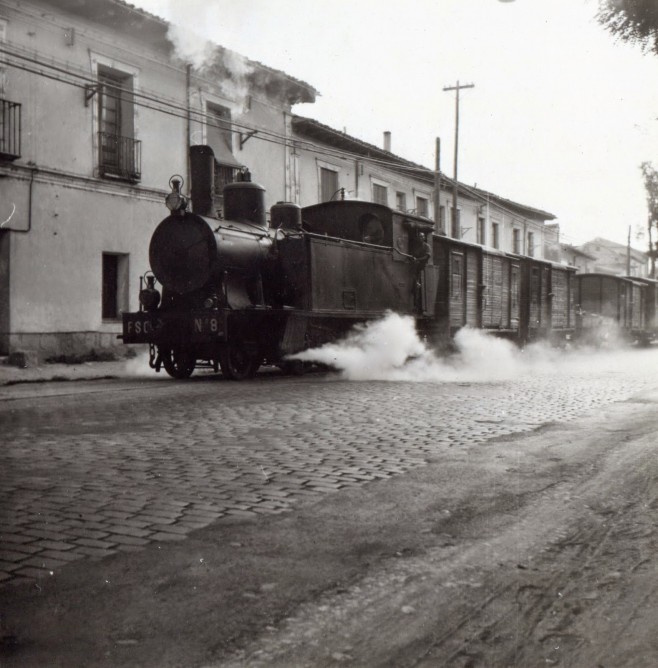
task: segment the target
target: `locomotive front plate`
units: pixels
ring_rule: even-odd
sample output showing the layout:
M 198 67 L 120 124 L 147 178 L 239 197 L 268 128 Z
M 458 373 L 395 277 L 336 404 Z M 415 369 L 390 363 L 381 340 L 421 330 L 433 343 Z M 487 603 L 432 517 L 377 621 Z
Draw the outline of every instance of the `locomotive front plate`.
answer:
M 123 313 L 123 343 L 161 343 L 179 338 L 181 335 L 188 336 L 194 341 L 200 341 L 211 339 L 224 338 L 227 330 L 226 323 L 226 314 L 221 312 L 209 313 L 152 313 L 144 312 Z
M 207 336 L 216 337 L 221 337 L 226 333 L 225 320 L 223 314 L 207 314 L 199 315 L 193 314 L 193 338 L 206 338 Z
M 157 315 L 151 314 L 147 312 L 138 312 L 134 313 L 123 313 L 123 343 L 146 343 L 152 341 L 155 336 L 162 330 L 164 323 L 162 319 Z

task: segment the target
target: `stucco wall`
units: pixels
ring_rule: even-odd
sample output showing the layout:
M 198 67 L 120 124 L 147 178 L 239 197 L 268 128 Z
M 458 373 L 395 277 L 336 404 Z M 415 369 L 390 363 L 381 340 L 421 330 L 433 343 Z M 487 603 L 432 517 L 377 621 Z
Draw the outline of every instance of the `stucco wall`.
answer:
M 31 221 L 27 219 L 29 209 L 26 205 L 28 184 L 22 183 L 23 196 L 18 199 L 16 222 L 30 228 L 29 232 L 10 234 L 11 276 L 9 288 L 10 343 L 15 347 L 41 348 L 44 354 L 58 354 L 58 340 L 64 341 L 74 332 L 80 333 L 76 340 L 79 348 L 100 339 L 96 334 L 103 334 L 104 345 L 110 344 L 120 330 L 118 321 L 103 321 L 101 307 L 102 253 L 125 254 L 127 263 L 127 308 L 136 310 L 139 277 L 148 267 L 148 243 L 153 230 L 167 212 L 160 197 L 139 193 L 85 186 L 76 181 L 67 183 L 48 175 L 37 174 L 34 181 Z M 4 181 L 0 181 L 0 197 L 2 189 Z

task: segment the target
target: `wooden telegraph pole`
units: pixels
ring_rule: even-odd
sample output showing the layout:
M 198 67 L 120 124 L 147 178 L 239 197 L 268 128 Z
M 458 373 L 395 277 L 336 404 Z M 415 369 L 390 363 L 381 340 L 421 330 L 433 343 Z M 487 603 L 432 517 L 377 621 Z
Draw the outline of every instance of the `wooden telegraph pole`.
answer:
M 453 199 L 452 227 L 456 228 L 457 213 L 458 207 L 458 146 L 459 124 L 459 110 L 460 90 L 470 88 L 474 88 L 474 84 L 461 84 L 458 80 L 455 86 L 448 86 L 443 88 L 443 91 L 456 91 L 455 100 L 455 130 L 454 153 L 454 176 Z M 450 231 L 459 233 L 459 231 L 454 229 Z
M 435 167 L 434 200 L 434 206 L 435 228 L 438 232 L 445 232 L 442 226 L 440 214 L 440 200 L 441 178 L 440 172 L 441 148 L 440 138 L 437 137 L 435 145 Z

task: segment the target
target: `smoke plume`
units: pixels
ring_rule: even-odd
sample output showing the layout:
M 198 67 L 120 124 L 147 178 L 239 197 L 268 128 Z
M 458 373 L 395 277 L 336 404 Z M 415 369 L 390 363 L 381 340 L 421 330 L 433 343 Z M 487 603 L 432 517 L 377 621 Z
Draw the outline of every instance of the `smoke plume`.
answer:
M 221 88 L 221 92 L 231 101 L 231 108 L 234 115 L 242 115 L 251 89 L 250 77 L 255 69 L 248 59 L 235 52 L 221 46 L 221 17 L 218 7 L 202 0 L 188 0 L 184 3 L 170 0 L 168 7 L 169 26 L 167 36 L 174 49 L 174 57 L 184 63 L 192 65 L 196 72 L 211 79 Z M 207 39 L 203 34 L 218 35 L 218 41 Z

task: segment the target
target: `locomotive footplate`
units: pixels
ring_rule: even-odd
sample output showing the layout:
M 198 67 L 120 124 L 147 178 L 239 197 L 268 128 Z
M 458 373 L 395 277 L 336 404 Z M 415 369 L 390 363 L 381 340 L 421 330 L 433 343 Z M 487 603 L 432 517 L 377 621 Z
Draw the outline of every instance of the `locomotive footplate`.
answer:
M 153 313 L 146 311 L 123 314 L 123 343 L 161 343 L 173 340 L 187 339 L 191 341 L 225 340 L 227 331 L 227 315 L 226 311 L 179 313 L 169 313 L 160 311 Z

